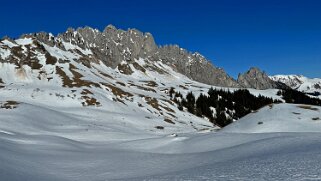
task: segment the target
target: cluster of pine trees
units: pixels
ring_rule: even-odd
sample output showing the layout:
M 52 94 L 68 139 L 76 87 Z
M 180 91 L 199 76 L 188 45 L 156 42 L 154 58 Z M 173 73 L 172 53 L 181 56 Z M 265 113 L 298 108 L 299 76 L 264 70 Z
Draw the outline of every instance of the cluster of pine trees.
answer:
M 277 95 L 282 96 L 282 97 L 287 103 L 302 104 L 314 105 L 321 106 L 321 101 L 320 99 L 311 97 L 302 92 L 296 90 L 290 89 L 284 89 L 286 90 L 282 90 L 278 91 Z
M 178 105 L 178 109 L 183 110 L 186 108 L 188 112 L 189 112 L 200 117 L 204 117 L 208 118 L 211 122 L 221 127 L 223 127 L 229 124 L 234 120 L 236 120 L 246 115 L 255 110 L 257 110 L 266 105 L 279 102 L 271 98 L 265 97 L 260 95 L 257 97 L 251 94 L 248 90 L 244 89 L 237 90 L 233 92 L 230 91 L 218 90 L 210 88 L 207 95 L 201 93 L 196 99 L 192 92 L 190 92 L 184 97 L 180 92 L 176 92 L 174 88 L 170 88 L 169 94 L 172 100 Z

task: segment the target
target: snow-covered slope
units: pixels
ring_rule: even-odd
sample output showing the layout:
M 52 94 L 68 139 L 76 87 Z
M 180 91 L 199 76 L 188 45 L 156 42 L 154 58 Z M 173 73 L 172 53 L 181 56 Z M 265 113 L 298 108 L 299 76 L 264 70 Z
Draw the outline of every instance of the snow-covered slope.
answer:
M 2 47 L 6 47 L 10 58 L 6 61 L 0 62 L 0 83 L 1 87 L 0 100 L 4 102 L 9 100 L 18 102 L 22 105 L 30 105 L 35 106 L 35 109 L 42 108 L 55 110 L 59 112 L 69 112 L 70 109 L 72 114 L 82 115 L 83 112 L 88 112 L 87 119 L 97 123 L 102 119 L 113 124 L 128 124 L 134 129 L 140 129 L 146 131 L 150 130 L 164 132 L 168 131 L 175 132 L 195 131 L 215 128 L 211 123 L 206 120 L 185 112 L 179 111 L 168 95 L 168 91 L 170 87 L 175 87 L 183 93 L 194 90 L 199 93 L 201 89 L 207 90 L 209 86 L 191 80 L 181 74 L 177 73 L 171 68 L 160 61 L 151 62 L 145 59 L 134 60 L 134 63 L 129 65 L 125 62 L 121 65 L 130 67 L 132 71 L 130 75 L 121 72 L 125 69 L 118 67 L 114 70 L 98 60 L 91 60 L 88 62 L 85 60 L 91 57 L 92 52 L 66 42 L 61 42 L 65 49 L 50 46 L 40 42 L 31 38 L 23 38 L 10 42 L 7 40 L 2 41 Z M 97 117 L 95 112 L 101 112 L 101 118 Z M 58 118 L 50 118 L 54 120 L 62 120 Z
M 277 104 L 275 105 L 267 106 L 255 113 L 252 113 L 242 118 L 238 121 L 226 127 L 222 130 L 223 132 L 244 133 L 259 133 L 282 132 L 321 132 L 321 107 L 317 106 L 304 105 L 284 104 Z
M 58 42 L 61 47 L 42 42 L 31 36 L 26 36 L 19 39 L 11 40 L 7 39 L 0 41 L 1 52 L 8 52 L 8 57 L 0 62 L 0 101 L 15 101 L 20 103 L 58 111 L 67 111 L 71 108 L 76 109 L 77 114 L 83 110 L 88 110 L 88 118 L 96 122 L 97 119 L 92 112 L 101 111 L 113 122 L 128 124 L 145 131 L 168 132 L 184 132 L 217 129 L 209 121 L 183 111 L 178 110 L 177 105 L 170 99 L 168 92 L 171 87 L 185 95 L 190 91 L 197 95 L 201 93 L 206 93 L 211 86 L 194 81 L 176 71 L 161 60 L 156 61 L 142 58 L 122 62 L 115 68 L 109 67 L 100 60 L 94 57 L 94 53 L 90 50 L 65 41 L 59 37 L 48 37 L 48 39 Z M 249 89 L 255 96 L 260 94 L 279 99 L 276 95 L 276 90 L 259 90 Z M 120 118 L 125 112 L 128 118 Z M 231 92 L 237 88 L 230 88 Z M 120 115 L 115 118 L 113 114 Z M 220 89 L 222 87 L 214 87 Z
M 17 105 L 12 102 L 0 104 L 9 109 L 0 109 L 0 171 L 1 179 L 6 180 L 98 180 L 110 180 L 114 179 L 127 180 L 301 180 L 320 179 L 321 172 L 320 167 L 321 130 L 317 131 L 319 120 L 312 120 L 315 116 L 320 116 L 320 107 L 297 107 L 297 105 L 276 105 L 271 108 L 264 108 L 257 113 L 252 114 L 221 131 L 208 133 L 179 133 L 178 135 L 162 134 L 135 129 L 122 119 L 122 116 L 134 122 L 140 121 L 139 116 L 130 119 L 124 115 L 106 114 L 100 110 L 95 110 L 68 108 L 61 112 L 51 108 L 36 107 L 30 104 L 22 103 Z M 299 115 L 306 117 L 301 120 L 306 124 L 293 125 L 300 123 Z M 266 115 L 277 114 L 269 119 Z M 263 124 L 258 125 L 258 120 L 262 120 Z M 292 131 L 286 134 L 282 131 Z M 282 118 L 278 122 L 277 118 Z
M 277 75 L 269 77 L 273 80 L 279 82 L 281 82 L 294 89 L 305 92 L 310 93 L 318 92 L 321 93 L 321 79 L 319 78 L 315 78 L 311 79 L 301 75 Z

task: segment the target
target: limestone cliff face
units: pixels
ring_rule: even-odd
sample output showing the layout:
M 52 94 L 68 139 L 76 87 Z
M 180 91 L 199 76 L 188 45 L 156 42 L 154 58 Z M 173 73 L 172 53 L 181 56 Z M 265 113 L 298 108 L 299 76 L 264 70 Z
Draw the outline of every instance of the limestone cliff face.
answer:
M 83 48 L 87 48 L 93 51 L 97 59 L 101 60 L 108 66 L 115 69 L 120 63 L 131 64 L 136 59 L 142 58 L 146 61 L 161 61 L 173 68 L 178 72 L 183 74 L 192 79 L 204 83 L 218 86 L 233 87 L 239 87 L 239 84 L 222 69 L 215 66 L 208 60 L 198 53 L 191 53 L 184 49 L 183 49 L 176 45 L 166 46 L 161 47 L 157 46 L 152 35 L 149 33 L 143 33 L 135 29 L 130 29 L 126 31 L 118 29 L 111 25 L 110 25 L 105 28 L 103 32 L 88 27 L 75 29 L 69 29 L 64 33 L 57 36 L 63 40 L 63 41 L 70 42 Z
M 274 82 L 274 81 L 270 79 L 266 73 L 261 71 L 259 68 L 254 68 L 253 66 L 250 70 L 243 74 L 239 74 L 237 81 L 242 87 L 258 89 L 263 89 L 280 88 L 282 87 L 281 83 Z
M 211 85 L 227 87 L 239 87 L 260 89 L 279 88 L 279 83 L 273 81 L 263 72 L 256 68 L 252 68 L 246 73 L 239 76 L 237 81 L 231 77 L 221 68 L 217 67 L 199 53 L 192 53 L 182 48 L 177 45 L 159 46 L 155 43 L 153 36 L 149 33 L 143 33 L 135 29 L 121 30 L 109 24 L 102 32 L 96 29 L 89 27 L 74 29 L 70 28 L 65 32 L 55 36 L 49 33 L 42 32 L 24 35 L 21 37 L 27 37 L 32 39 L 34 46 L 25 47 L 26 50 L 21 49 L 19 46 L 9 47 L 2 46 L 3 52 L 11 50 L 12 54 L 7 58 L 5 54 L 0 57 L 0 62 L 6 62 L 10 61 L 19 67 L 24 64 L 28 64 L 34 68 L 40 68 L 33 56 L 33 51 L 45 51 L 43 45 L 57 48 L 66 51 L 75 51 L 80 55 L 77 60 L 89 66 L 91 62 L 96 62 L 101 61 L 106 65 L 114 69 L 120 69 L 119 73 L 132 74 L 132 66 L 141 71 L 148 69 L 156 71 L 159 73 L 167 73 L 161 68 L 155 64 L 160 61 L 182 74 L 193 80 Z M 140 59 L 145 62 L 144 67 L 138 66 L 135 62 Z M 74 47 L 79 47 L 83 50 L 89 50 L 91 54 L 75 49 Z M 9 38 L 4 38 L 8 41 L 15 42 Z M 66 60 L 58 59 L 59 62 L 63 62 Z M 26 51 L 30 53 L 20 53 Z

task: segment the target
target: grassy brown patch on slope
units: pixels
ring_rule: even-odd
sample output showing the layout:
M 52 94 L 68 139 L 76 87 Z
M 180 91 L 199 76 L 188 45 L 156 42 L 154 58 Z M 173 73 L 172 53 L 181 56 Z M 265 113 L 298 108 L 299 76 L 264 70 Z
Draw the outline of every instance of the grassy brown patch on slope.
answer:
M 144 73 L 146 72 L 146 69 L 141 66 L 136 62 L 132 63 L 132 64 L 135 69 L 139 70 Z
M 116 83 L 120 85 L 125 87 L 127 85 L 125 83 L 117 81 Z
M 85 101 L 81 103 L 83 104 L 81 105 L 86 106 L 101 106 L 101 103 L 97 101 L 98 100 L 92 97 L 86 96 L 81 96 L 81 98 Z
M 152 92 L 156 93 L 157 92 L 153 89 L 148 87 L 145 87 L 131 83 L 129 83 L 130 86 L 134 86 L 138 88 L 139 89 L 146 91 Z
M 158 84 L 154 81 L 141 81 L 139 82 L 144 82 L 146 86 L 153 87 L 158 87 Z
M 169 112 L 174 113 L 176 112 L 172 109 L 166 106 L 162 105 L 159 106 Z
M 311 106 L 309 105 L 298 105 L 300 106 L 296 106 L 302 109 L 313 110 L 314 111 L 318 111 L 319 109 Z
M 165 118 L 164 121 L 171 124 L 175 124 L 171 119 L 167 118 Z
M 5 109 L 13 109 L 17 108 L 17 106 L 21 103 L 19 103 L 15 101 L 9 100 L 3 103 L 0 103 L 0 108 Z
M 56 71 L 58 75 L 62 78 L 64 88 L 65 87 L 71 87 L 69 88 L 78 87 L 99 87 L 99 84 L 97 83 L 86 80 L 82 80 L 83 75 L 76 71 L 77 69 L 74 65 L 70 64 L 69 65 L 69 71 L 73 74 L 73 78 L 68 77 L 66 73 L 60 67 L 56 66 Z
M 161 111 L 160 106 L 157 99 L 155 98 L 149 97 L 145 97 L 146 103 L 153 107 L 155 109 L 159 111 Z
M 144 66 L 147 70 L 148 69 L 152 71 L 157 72 L 160 74 L 167 74 L 169 73 L 163 70 L 165 69 L 162 69 L 156 66 L 152 65 L 146 65 Z
M 52 56 L 47 52 L 45 55 L 46 60 L 46 64 L 56 65 L 55 64 L 57 63 L 57 58 L 56 58 Z
M 103 75 L 103 76 L 111 79 L 115 79 L 113 77 L 108 74 L 107 74 L 103 72 L 99 71 L 99 74 Z
M 31 69 L 35 69 L 38 70 L 44 66 L 40 64 L 38 58 L 37 60 L 37 55 L 32 51 L 33 49 L 30 45 L 26 45 L 24 46 L 27 50 L 27 55 L 25 58 L 24 56 L 20 57 L 20 63 L 18 64 L 23 65 L 27 65 L 31 67 Z
M 83 89 L 81 93 L 83 95 L 89 95 L 87 94 L 93 95 L 93 94 L 90 90 L 86 89 Z
M 118 71 L 119 69 L 120 73 L 128 75 L 131 75 L 133 72 L 129 65 L 127 64 L 119 64 L 118 67 Z
M 80 57 L 79 60 L 83 65 L 89 68 L 92 68 L 91 63 L 94 63 L 99 64 L 99 61 L 96 59 L 90 56 L 89 57 L 83 56 L 84 57 Z
M 121 89 L 115 86 L 105 83 L 100 83 L 110 89 L 111 92 L 117 97 L 124 98 L 133 97 L 133 94 L 132 94 Z

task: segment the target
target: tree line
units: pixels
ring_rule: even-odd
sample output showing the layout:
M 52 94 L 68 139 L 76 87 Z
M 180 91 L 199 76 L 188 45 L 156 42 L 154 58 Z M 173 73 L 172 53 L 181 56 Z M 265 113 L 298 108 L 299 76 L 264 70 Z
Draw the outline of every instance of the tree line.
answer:
M 283 90 L 279 90 L 277 93 L 277 95 L 282 96 L 282 98 L 287 102 L 285 103 L 302 104 L 314 105 L 321 106 L 321 101 L 320 99 L 309 96 L 302 92 L 292 89 L 285 89 Z
M 184 97 L 180 92 L 176 92 L 174 88 L 169 89 L 169 95 L 173 101 L 177 104 L 179 110 L 184 110 L 184 108 L 189 112 L 197 116 L 202 117 L 206 117 L 211 122 L 221 127 L 223 127 L 244 116 L 267 105 L 274 103 L 278 103 L 280 101 L 260 95 L 256 96 L 252 95 L 247 89 L 241 89 L 233 91 L 218 90 L 210 88 L 206 95 L 202 93 L 196 98 L 192 92 L 190 92 Z

